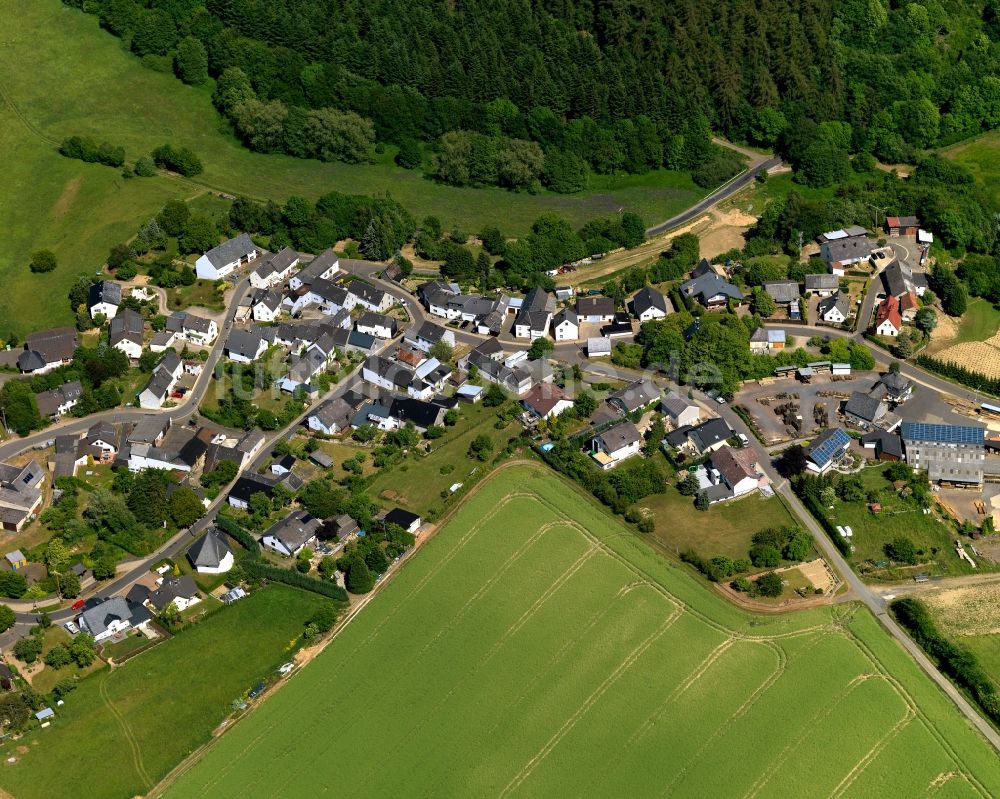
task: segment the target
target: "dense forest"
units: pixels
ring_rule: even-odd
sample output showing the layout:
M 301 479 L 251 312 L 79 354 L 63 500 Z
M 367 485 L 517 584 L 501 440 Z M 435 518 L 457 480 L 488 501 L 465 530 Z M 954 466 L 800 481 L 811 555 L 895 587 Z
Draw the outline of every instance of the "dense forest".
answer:
M 92 13 L 149 65 L 195 84 L 217 78 L 216 102 L 248 147 L 330 160 L 365 161 L 379 143 L 397 145 L 400 165 L 425 168 L 446 182 L 575 191 L 585 187 L 588 173 L 643 172 L 660 166 L 692 170 L 703 186 L 734 171 L 733 159 L 710 144 L 711 129 L 736 140 L 783 148 L 786 131 L 800 138 L 816 123 L 844 123 L 823 133 L 813 157 L 865 152 L 888 162 L 912 161 L 918 151 L 1000 125 L 1000 1 L 900 3 L 896 0 L 725 0 L 715 3 L 669 0 L 155 0 L 63 0 Z

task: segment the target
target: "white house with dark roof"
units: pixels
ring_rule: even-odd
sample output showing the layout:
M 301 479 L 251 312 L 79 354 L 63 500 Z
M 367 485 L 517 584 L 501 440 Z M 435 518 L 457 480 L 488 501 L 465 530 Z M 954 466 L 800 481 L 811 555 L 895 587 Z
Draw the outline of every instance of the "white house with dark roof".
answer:
M 252 299 L 252 316 L 254 321 L 269 323 L 275 321 L 282 313 L 283 296 L 277 288 L 257 290 Z
M 552 320 L 552 329 L 555 342 L 576 341 L 579 336 L 579 325 L 577 313 L 573 309 L 566 308 L 559 311 Z
M 665 317 L 674 311 L 671 301 L 657 289 L 651 286 L 646 286 L 634 295 L 629 304 L 633 315 L 641 322 L 645 322 Z
M 576 308 L 576 314 L 578 319 L 583 322 L 596 323 L 603 323 L 612 321 L 615 314 L 615 301 L 608 297 L 598 296 L 596 297 L 581 297 L 577 299 Z
M 319 520 L 313 517 L 307 511 L 302 510 L 291 513 L 283 519 L 271 526 L 264 534 L 261 539 L 261 544 L 279 554 L 289 557 L 296 556 L 304 548 L 315 542 L 316 533 L 321 524 Z
M 299 263 L 299 254 L 287 246 L 277 253 L 265 259 L 250 272 L 249 279 L 251 286 L 257 289 L 264 289 L 276 287 L 282 283 L 288 278 Z
M 388 310 L 394 303 L 393 296 L 381 289 L 356 279 L 350 282 L 347 286 L 348 293 L 354 298 L 354 305 L 359 305 L 371 311 L 382 313 Z
M 211 249 L 196 260 L 196 274 L 199 279 L 217 280 L 225 277 L 239 267 L 255 260 L 258 256 L 258 251 L 247 233 L 243 233 Z
M 93 635 L 95 642 L 99 643 L 120 633 L 126 632 L 130 629 L 140 627 L 151 621 L 152 615 L 141 606 L 127 601 L 124 597 L 113 596 L 84 609 L 78 618 L 80 629 Z
M 832 295 L 839 290 L 839 279 L 837 275 L 826 273 L 822 274 L 807 274 L 805 277 L 805 291 L 820 297 L 827 297 Z
M 221 533 L 213 529 L 194 542 L 188 551 L 187 556 L 192 565 L 199 573 L 218 574 L 227 572 L 234 566 L 234 557 L 231 549 Z
M 830 296 L 821 299 L 817 305 L 817 312 L 820 319 L 829 324 L 842 324 L 848 319 L 850 312 L 850 301 L 849 296 L 839 291 Z
M 35 395 L 36 402 L 40 416 L 55 419 L 66 413 L 77 404 L 82 393 L 82 385 L 79 379 L 62 384 L 58 387 Z
M 304 286 L 311 286 L 318 280 L 331 280 L 340 270 L 339 259 L 332 249 L 328 249 L 321 253 L 291 276 L 289 280 L 289 286 L 293 291 L 297 291 Z
M 334 435 L 349 428 L 354 409 L 344 398 L 335 398 L 319 406 L 307 419 L 307 425 L 310 430 L 327 435 Z
M 225 356 L 229 359 L 241 363 L 250 363 L 261 357 L 267 348 L 267 343 L 257 329 L 246 330 L 233 328 L 228 336 L 225 347 Z
M 92 319 L 100 314 L 109 319 L 114 319 L 122 302 L 122 286 L 116 282 L 104 280 L 91 286 L 88 295 L 89 312 Z
M 17 358 L 17 366 L 22 373 L 44 373 L 70 362 L 78 345 L 77 331 L 69 327 L 61 327 L 27 334 L 23 350 Z
M 181 334 L 188 341 L 195 344 L 207 346 L 214 342 L 218 335 L 218 324 L 213 320 L 187 313 L 184 317 L 181 327 Z
M 513 331 L 516 338 L 522 338 L 532 340 L 543 337 L 547 334 L 555 307 L 555 299 L 540 287 L 535 287 L 528 292 L 521 303 L 520 308 L 515 318 Z
M 128 307 L 111 320 L 109 327 L 109 345 L 123 352 L 132 360 L 136 360 L 142 355 L 143 345 L 144 317 Z
M 416 348 L 424 352 L 429 352 L 434 345 L 440 341 L 451 347 L 455 347 L 455 339 L 454 332 L 446 328 L 431 322 L 424 322 L 415 334 L 407 335 L 405 340 Z
M 623 421 L 593 438 L 591 457 L 605 470 L 611 469 L 622 461 L 639 453 L 642 441 L 642 437 L 635 425 L 629 421 Z
M 675 394 L 670 394 L 661 401 L 661 411 L 675 429 L 686 426 L 692 426 L 698 423 L 701 411 L 698 405 Z
M 385 315 L 370 311 L 365 311 L 358 319 L 356 323 L 356 329 L 361 332 L 382 339 L 391 339 L 396 333 L 398 329 L 398 322 L 393 318 Z

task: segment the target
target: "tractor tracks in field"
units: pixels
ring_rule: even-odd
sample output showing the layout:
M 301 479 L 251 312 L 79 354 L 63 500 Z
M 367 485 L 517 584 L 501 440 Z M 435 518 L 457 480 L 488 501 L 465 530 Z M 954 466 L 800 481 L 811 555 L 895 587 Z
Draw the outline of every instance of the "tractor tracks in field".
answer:
M 129 723 L 122 713 L 116 708 L 108 693 L 107 682 L 113 672 L 113 670 L 100 681 L 100 691 L 101 697 L 109 711 L 116 720 L 129 746 L 131 759 L 136 772 L 146 787 L 154 786 L 155 782 L 146 771 L 143 763 L 142 756 L 138 743 Z

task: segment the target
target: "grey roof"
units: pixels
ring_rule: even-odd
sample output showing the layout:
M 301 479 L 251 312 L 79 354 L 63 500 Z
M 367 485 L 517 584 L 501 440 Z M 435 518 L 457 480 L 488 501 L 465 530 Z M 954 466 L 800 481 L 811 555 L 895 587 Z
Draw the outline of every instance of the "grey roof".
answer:
M 165 398 L 174 380 L 174 375 L 167 369 L 158 365 L 149 381 L 142 393 L 149 392 L 155 397 L 161 399 Z
M 252 301 L 253 305 L 261 305 L 273 311 L 279 308 L 283 299 L 283 294 L 276 288 L 271 289 L 260 289 L 255 293 Z
M 262 277 L 272 274 L 280 274 L 293 265 L 298 259 L 298 253 L 294 250 L 288 247 L 284 247 L 280 251 L 264 261 L 254 271 Z
M 254 330 L 243 330 L 234 328 L 230 333 L 226 345 L 227 352 L 239 355 L 245 358 L 255 358 L 259 351 L 263 339 L 258 331 Z
M 82 385 L 78 379 L 66 383 L 56 388 L 35 395 L 39 413 L 43 416 L 51 416 L 58 412 L 59 405 L 79 399 L 82 392 Z
M 105 303 L 117 306 L 120 306 L 122 299 L 122 286 L 116 282 L 104 280 L 91 286 L 89 292 L 89 308 L 101 303 Z
M 182 364 L 180 357 L 176 351 L 172 349 L 167 349 L 162 356 L 157 365 L 168 370 L 172 373 L 176 373 Z
M 144 319 L 142 315 L 127 307 L 111 320 L 109 327 L 109 342 L 112 346 L 125 339 L 135 342 L 141 346 L 143 337 Z
M 352 280 L 347 287 L 350 293 L 359 298 L 373 305 L 380 305 L 386 295 L 385 291 L 359 280 Z
M 434 344 L 441 340 L 444 335 L 448 332 L 444 327 L 430 322 L 424 322 L 421 326 L 416 334 L 417 338 Z
M 194 597 L 199 593 L 193 578 L 189 573 L 178 576 L 165 578 L 158 589 L 150 594 L 149 600 L 156 610 L 162 610 L 178 598 L 188 599 Z
M 717 274 L 713 266 L 708 259 L 702 258 L 697 265 L 691 272 L 691 278 L 696 278 L 706 274 Z
M 584 297 L 578 298 L 576 305 L 577 316 L 583 316 L 594 315 L 609 316 L 615 314 L 615 301 L 608 297 L 598 296 L 596 297 Z
M 624 421 L 610 428 L 597 436 L 607 449 L 612 452 L 634 443 L 641 441 L 641 435 L 635 425 L 629 421 Z
M 540 287 L 535 287 L 530 290 L 524 298 L 520 309 L 515 320 L 515 325 L 526 325 L 533 331 L 545 332 L 550 316 L 555 307 L 554 297 L 551 296 Z
M 73 357 L 78 341 L 76 332 L 73 328 L 65 327 L 60 327 L 28 334 L 25 343 L 25 351 L 18 359 L 18 365 L 22 370 L 27 371 L 39 368 L 45 364 L 63 360 L 69 360 Z M 25 360 L 33 364 L 29 369 L 22 363 L 22 359 L 29 351 L 33 357 Z
M 104 421 L 96 423 L 89 428 L 86 439 L 89 442 L 100 440 L 113 444 L 116 443 L 117 435 L 114 427 L 111 423 Z
M 205 255 L 213 266 L 218 268 L 237 261 L 257 249 L 247 233 L 242 233 L 234 238 L 228 240 L 206 252 Z
M 296 277 L 304 283 L 309 284 L 318 279 L 325 272 L 338 263 L 338 257 L 332 249 L 327 249 L 303 267 L 296 273 Z
M 387 359 L 379 355 L 372 355 L 367 358 L 364 365 L 365 368 L 375 373 L 382 378 L 389 381 L 398 388 L 404 389 L 412 383 L 415 376 L 413 371 L 402 364 Z
M 775 302 L 785 304 L 793 302 L 799 298 L 799 287 L 797 281 L 784 280 L 786 281 L 767 281 L 762 284 L 763 289 L 773 298 Z
M 691 402 L 674 394 L 670 394 L 662 400 L 661 405 L 662 409 L 670 415 L 676 417 L 689 408 L 694 407 L 698 407 Z
M 205 334 L 209 333 L 212 322 L 211 320 L 188 313 L 185 318 L 183 324 L 183 329 L 190 329 Z
M 105 633 L 112 622 L 118 620 L 132 621 L 133 617 L 133 609 L 123 597 L 113 596 L 88 609 L 84 610 L 80 617 L 84 627 L 96 636 Z
M 240 452 L 246 454 L 254 452 L 266 439 L 265 435 L 259 430 L 249 430 L 237 442 L 235 449 Z
M 568 308 L 564 308 L 555 315 L 552 321 L 553 325 L 557 327 L 565 321 L 567 321 L 574 326 L 578 326 L 578 314 L 572 309 Z
M 298 549 L 314 536 L 321 523 L 306 511 L 300 510 L 290 514 L 270 527 L 263 535 L 274 537 L 283 544 L 291 551 Z
M 733 437 L 734 433 L 725 421 L 720 418 L 711 418 L 690 429 L 689 436 L 700 452 L 712 446 Z
M 502 356 L 504 352 L 502 344 L 495 338 L 487 338 L 476 346 L 475 351 L 488 357 L 492 357 L 498 355 Z
M 631 412 L 648 405 L 661 397 L 661 391 L 649 378 L 636 381 L 609 395 L 608 400 L 609 404 L 618 406 L 625 412 Z
M 141 443 L 152 444 L 163 435 L 170 425 L 170 420 L 163 415 L 148 414 L 140 419 L 128 436 L 128 443 Z
M 835 291 L 839 288 L 839 276 L 828 273 L 821 274 L 807 274 L 805 277 L 805 287 L 806 291 L 830 290 Z
M 349 423 L 353 408 L 342 398 L 335 398 L 323 404 L 313 412 L 312 416 L 316 417 L 325 427 L 329 428 L 335 425 L 340 429 Z
M 830 262 L 839 262 L 847 260 L 862 260 L 869 257 L 874 248 L 874 242 L 863 235 L 858 235 L 834 240 L 827 243 Z
M 913 385 L 912 381 L 907 378 L 900 373 L 890 371 L 881 376 L 880 381 L 886 388 L 890 392 L 896 395 L 902 394 L 911 389 Z
M 876 430 L 862 436 L 861 441 L 862 445 L 874 444 L 878 453 L 885 453 L 899 458 L 903 458 L 903 451 L 902 440 L 898 434 L 888 432 L 881 430 Z
M 874 422 L 881 416 L 885 409 L 883 404 L 879 398 L 859 391 L 854 391 L 844 406 L 844 412 L 848 414 L 868 422 Z
M 821 316 L 825 316 L 835 306 L 845 319 L 849 316 L 850 308 L 849 296 L 839 291 L 828 297 L 821 299 L 817 305 L 818 312 Z
M 638 317 L 646 311 L 652 308 L 658 309 L 668 314 L 673 312 L 672 302 L 653 286 L 646 286 L 634 295 L 631 302 L 634 315 Z
M 357 320 L 357 327 L 388 327 L 393 333 L 397 328 L 397 321 L 392 317 L 372 311 L 365 311 Z
M 187 316 L 186 312 L 180 311 L 176 311 L 166 318 L 165 331 L 175 333 L 181 332 L 185 317 Z
M 713 272 L 709 272 L 684 282 L 681 286 L 681 291 L 688 296 L 696 297 L 704 305 L 714 296 L 721 294 L 733 299 L 742 300 L 743 295 L 738 288 Z

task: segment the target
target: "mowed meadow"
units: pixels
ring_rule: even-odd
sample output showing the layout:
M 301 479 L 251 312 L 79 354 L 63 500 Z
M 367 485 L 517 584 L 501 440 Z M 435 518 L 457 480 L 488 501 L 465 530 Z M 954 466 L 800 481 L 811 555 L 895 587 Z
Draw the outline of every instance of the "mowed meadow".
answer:
M 868 613 L 853 604 L 767 618 L 745 615 L 651 552 L 648 546 L 561 478 L 537 466 L 519 464 L 490 478 L 320 655 L 191 764 L 186 764 L 157 790 L 172 799 L 318 795 L 371 796 L 753 796 L 1000 796 L 1000 774 L 994 753 Z
M 294 193 L 314 200 L 330 191 L 394 197 L 418 219 L 435 213 L 446 226 L 474 233 L 487 224 L 499 226 L 507 235 L 523 235 L 541 213 L 556 212 L 578 226 L 595 217 L 634 209 L 653 225 L 695 203 L 705 194 L 686 174 L 664 170 L 636 176 L 594 176 L 589 191 L 574 195 L 514 193 L 496 188 L 459 188 L 434 183 L 420 172 L 395 167 L 391 146 L 371 165 L 329 163 L 254 153 L 242 147 L 211 104 L 212 84 L 191 88 L 170 75 L 152 71 L 124 49 L 121 40 L 99 29 L 97 17 L 64 6 L 57 0 L 4 0 L 0 60 L 0 150 L 3 154 L 4 179 L 0 187 L 0 280 L 6 295 L 0 307 L 0 337 L 73 320 L 64 296 L 77 276 L 98 271 L 112 245 L 129 237 L 171 197 L 192 198 L 208 190 L 282 201 Z M 125 180 L 117 169 L 65 159 L 58 154 L 58 144 L 70 135 L 87 135 L 125 147 L 127 164 L 165 142 L 191 147 L 203 161 L 205 172 L 192 180 L 163 176 Z M 30 251 L 51 248 L 61 260 L 56 272 L 41 276 L 28 273 Z

